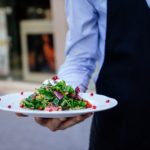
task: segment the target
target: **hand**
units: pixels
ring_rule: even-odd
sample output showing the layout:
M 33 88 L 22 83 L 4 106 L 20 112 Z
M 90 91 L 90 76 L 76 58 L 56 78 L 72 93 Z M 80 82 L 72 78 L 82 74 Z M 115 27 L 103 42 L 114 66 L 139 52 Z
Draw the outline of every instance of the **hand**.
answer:
M 67 128 L 72 127 L 74 125 L 83 121 L 92 115 L 90 112 L 89 114 L 83 115 L 78 116 L 69 118 L 43 118 L 35 117 L 35 121 L 39 124 L 45 127 L 46 127 L 52 131 L 63 130 Z

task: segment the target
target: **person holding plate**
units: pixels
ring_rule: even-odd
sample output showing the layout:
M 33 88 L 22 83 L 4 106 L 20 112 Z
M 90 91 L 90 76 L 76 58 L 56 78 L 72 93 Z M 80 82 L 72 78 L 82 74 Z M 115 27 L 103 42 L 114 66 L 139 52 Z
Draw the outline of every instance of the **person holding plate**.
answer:
M 127 0 L 123 1 L 117 0 L 66 0 L 66 12 L 69 30 L 68 31 L 66 43 L 66 59 L 59 71 L 58 76 L 66 81 L 66 82 L 75 87 L 79 85 L 82 91 L 85 92 L 92 74 L 94 72 L 97 60 L 99 67 L 99 73 L 96 83 L 97 93 L 116 98 L 120 104 L 115 108 L 107 111 L 94 113 L 91 130 L 89 150 L 127 150 L 131 149 L 142 150 L 150 150 L 149 136 L 150 132 L 149 116 L 150 112 L 149 106 L 150 106 L 149 90 L 150 80 L 150 0 Z M 40 124 L 47 127 L 53 131 L 62 130 L 72 126 L 88 118 L 91 114 L 83 116 L 79 116 L 67 119 L 66 118 L 60 119 L 48 119 L 36 118 L 36 121 Z

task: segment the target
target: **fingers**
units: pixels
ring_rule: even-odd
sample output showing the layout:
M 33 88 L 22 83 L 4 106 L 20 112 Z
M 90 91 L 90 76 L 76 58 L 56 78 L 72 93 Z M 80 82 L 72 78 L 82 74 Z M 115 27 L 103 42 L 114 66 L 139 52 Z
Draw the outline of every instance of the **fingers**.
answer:
M 83 121 L 92 115 L 91 112 L 90 114 L 82 115 L 70 118 L 43 118 L 35 117 L 35 121 L 42 126 L 44 126 L 51 130 L 52 131 L 63 130 L 67 128 L 72 127 L 74 125 Z
M 66 118 L 59 118 L 60 121 L 66 121 L 68 119 Z
M 63 123 L 61 122 L 64 122 L 59 119 L 51 119 L 51 121 L 48 121 L 46 125 L 46 127 L 48 127 L 51 131 L 55 131 L 59 129 L 59 126 Z
M 34 118 L 36 122 L 42 126 L 46 126 L 46 123 L 52 119 L 43 118 L 37 117 Z
M 93 114 L 87 114 L 85 115 L 78 116 L 76 117 L 70 118 L 59 126 L 58 130 L 63 130 L 67 128 L 72 127 L 74 125 L 83 121 L 92 115 Z
M 26 117 L 28 116 L 20 113 L 16 113 L 17 116 L 20 117 Z
M 58 129 L 62 122 L 66 120 L 66 118 L 60 118 L 62 119 L 56 118 L 43 118 L 35 117 L 35 121 L 42 126 L 44 126 L 51 130 L 52 131 L 56 131 Z

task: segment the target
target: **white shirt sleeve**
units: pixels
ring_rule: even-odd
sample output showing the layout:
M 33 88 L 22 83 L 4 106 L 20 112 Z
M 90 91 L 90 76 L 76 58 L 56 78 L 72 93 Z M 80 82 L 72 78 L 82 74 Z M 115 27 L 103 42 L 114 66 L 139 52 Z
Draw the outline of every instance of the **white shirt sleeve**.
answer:
M 92 5 L 88 0 L 66 0 L 66 13 L 68 25 L 69 30 L 68 31 L 66 42 L 66 47 L 65 52 L 66 58 L 64 63 L 59 70 L 58 75 L 61 79 L 65 80 L 66 82 L 74 87 L 79 86 L 83 92 L 84 91 L 85 91 L 87 87 L 92 74 L 94 72 L 96 64 L 96 61 L 98 57 L 99 34 L 98 23 L 98 17 L 96 11 Z
M 146 0 L 147 3 L 150 8 L 150 0 Z

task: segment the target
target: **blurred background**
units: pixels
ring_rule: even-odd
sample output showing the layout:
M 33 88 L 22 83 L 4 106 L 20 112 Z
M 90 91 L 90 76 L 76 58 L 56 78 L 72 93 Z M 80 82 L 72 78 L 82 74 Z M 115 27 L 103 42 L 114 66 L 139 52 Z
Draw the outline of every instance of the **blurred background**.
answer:
M 0 0 L 0 96 L 14 92 L 27 91 L 33 91 L 35 88 L 40 86 L 40 83 L 56 74 L 58 69 L 64 60 L 64 55 L 65 37 L 67 29 L 65 14 L 65 5 L 64 0 Z M 50 132 L 48 129 L 41 127 L 34 122 L 34 119 L 29 117 L 25 118 L 19 118 L 12 114 L 4 112 L 0 112 L 0 150 L 14 150 L 18 149 L 25 150 L 32 150 L 34 149 L 39 150 L 43 149 L 58 150 L 87 150 L 88 146 L 89 134 L 91 118 L 84 122 L 69 129 L 55 133 Z M 92 82 L 90 85 L 90 90 L 95 90 Z

